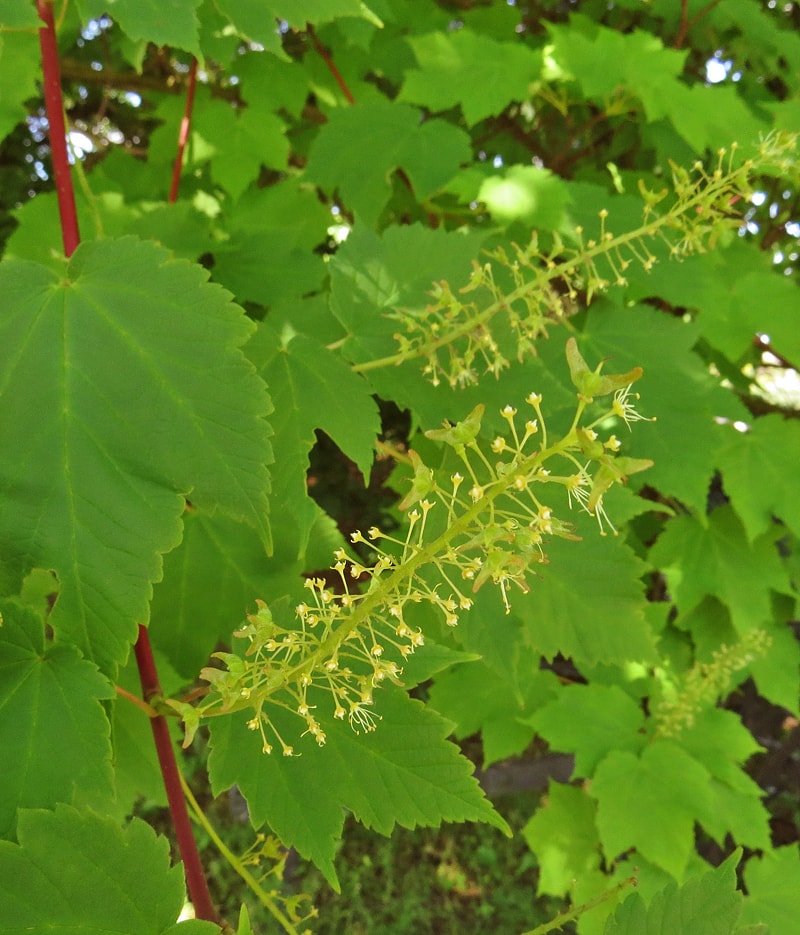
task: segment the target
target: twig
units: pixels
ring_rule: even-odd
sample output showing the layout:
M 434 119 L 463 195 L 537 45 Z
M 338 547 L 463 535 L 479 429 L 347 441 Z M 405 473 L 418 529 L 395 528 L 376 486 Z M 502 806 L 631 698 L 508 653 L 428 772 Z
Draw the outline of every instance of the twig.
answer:
M 167 795 L 171 817 L 184 867 L 188 891 L 197 918 L 222 924 L 213 905 L 191 826 L 172 740 L 166 719 L 161 714 L 150 719 L 160 767 Z M 144 626 L 140 626 L 135 652 L 145 702 L 162 693 L 147 630 Z
M 298 935 L 296 928 L 275 903 L 270 894 L 266 892 L 255 877 L 250 873 L 239 859 L 229 850 L 203 812 L 184 777 L 180 775 L 183 792 L 195 817 L 205 830 L 221 854 L 238 875 L 243 879 L 265 907 L 281 925 L 288 935 Z
M 175 203 L 177 199 L 185 150 L 189 136 L 196 87 L 197 67 L 197 60 L 193 56 L 189 73 L 187 92 L 184 114 L 180 126 L 177 151 L 174 163 L 172 180 L 168 199 L 169 203 Z
M 635 876 L 631 876 L 593 899 L 580 906 L 559 914 L 556 918 L 521 934 L 525 935 L 542 935 L 562 928 L 564 924 L 577 918 L 608 901 L 629 886 L 637 887 L 639 879 Z
M 118 685 L 114 685 L 115 691 L 119 696 L 123 697 L 141 709 L 150 718 L 158 717 L 158 712 L 149 704 Z
M 306 27 L 306 31 L 315 49 L 325 62 L 332 75 L 350 104 L 355 104 L 355 99 L 327 50 L 318 39 L 312 25 L 309 23 Z
M 680 49 L 690 29 L 692 28 L 718 4 L 721 0 L 713 0 L 704 7 L 691 19 L 689 19 L 688 12 L 688 0 L 681 0 L 681 19 L 677 35 L 673 44 L 673 48 Z

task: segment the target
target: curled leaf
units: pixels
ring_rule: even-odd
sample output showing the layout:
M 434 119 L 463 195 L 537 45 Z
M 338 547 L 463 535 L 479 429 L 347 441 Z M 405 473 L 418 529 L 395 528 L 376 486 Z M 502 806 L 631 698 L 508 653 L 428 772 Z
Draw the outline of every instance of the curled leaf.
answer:
M 410 489 L 399 505 L 399 510 L 406 510 L 430 494 L 435 488 L 434 472 L 424 464 L 418 454 L 413 450 L 409 450 L 408 455 L 414 471 Z
M 578 347 L 575 338 L 571 337 L 567 340 L 566 353 L 572 382 L 577 388 L 581 397 L 589 402 L 593 398 L 606 395 L 629 386 L 641 378 L 643 371 L 641 367 L 636 367 L 625 374 L 601 375 L 602 361 L 594 371 L 590 370 Z
M 425 436 L 435 441 L 440 441 L 450 445 L 457 450 L 461 450 L 475 440 L 479 432 L 485 408 L 485 404 L 478 404 L 464 420 L 453 425 L 446 424 L 442 429 L 427 430 Z

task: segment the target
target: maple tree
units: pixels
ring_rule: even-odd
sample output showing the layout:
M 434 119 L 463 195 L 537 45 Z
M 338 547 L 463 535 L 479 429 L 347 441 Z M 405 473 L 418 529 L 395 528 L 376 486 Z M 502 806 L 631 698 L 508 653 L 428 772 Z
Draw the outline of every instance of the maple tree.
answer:
M 569 898 L 573 907 L 537 933 L 576 918 L 579 933 L 690 932 L 792 933 L 800 906 L 797 831 L 781 840 L 771 825 L 772 798 L 747 769 L 768 738 L 742 712 L 744 697 L 780 715 L 776 746 L 797 736 L 800 711 L 795 617 L 800 520 L 794 486 L 800 448 L 796 400 L 780 391 L 798 372 L 799 7 L 752 0 L 552 3 L 319 0 L 175 0 L 168 8 L 130 1 L 0 2 L 0 133 L 4 138 L 0 286 L 0 746 L 10 754 L 0 780 L 0 917 L 4 931 L 216 932 L 224 925 L 209 898 L 188 817 L 207 822 L 175 759 L 180 742 L 204 752 L 212 794 L 239 787 L 262 842 L 263 876 L 225 854 L 284 932 L 314 929 L 309 904 L 280 890 L 281 846 L 296 848 L 337 885 L 335 854 L 346 811 L 377 832 L 466 820 L 507 828 L 454 741 L 480 734 L 484 767 L 542 744 L 575 757 L 571 783 L 553 782 L 523 832 L 539 864 L 539 893 Z M 321 432 L 369 487 L 363 529 L 343 493 L 328 513 L 312 495 L 337 465 L 310 460 Z M 170 804 L 184 870 L 170 864 L 168 841 L 132 814 L 140 796 Z M 198 918 L 178 923 L 185 881 Z

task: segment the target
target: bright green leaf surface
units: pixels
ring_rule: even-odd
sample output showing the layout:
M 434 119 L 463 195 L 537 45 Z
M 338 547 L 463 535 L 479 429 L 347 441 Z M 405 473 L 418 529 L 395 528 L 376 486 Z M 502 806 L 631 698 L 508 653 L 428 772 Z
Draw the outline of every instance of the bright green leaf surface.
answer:
M 455 735 L 463 739 L 479 731 L 482 735 L 484 768 L 497 761 L 522 753 L 532 740 L 532 730 L 527 721 L 528 714 L 554 695 L 558 683 L 553 673 L 540 670 L 529 656 L 517 665 L 514 680 L 502 677 L 480 661 L 450 669 L 437 677 L 429 695 L 430 704 L 443 715 L 456 723 Z M 515 690 L 518 684 L 522 690 Z
M 329 739 L 321 749 L 308 736 L 293 745 L 300 756 L 285 758 L 277 752 L 265 756 L 258 732 L 248 731 L 241 717 L 226 717 L 211 724 L 210 776 L 216 794 L 236 782 L 247 799 L 254 826 L 266 822 L 287 846 L 295 846 L 301 854 L 313 860 L 331 882 L 337 881 L 334 867 L 335 839 L 340 835 L 345 809 L 350 809 L 361 822 L 387 835 L 396 823 L 406 827 L 437 826 L 443 821 L 486 821 L 506 831 L 505 821 L 494 812 L 471 774 L 472 767 L 445 738 L 450 729 L 446 721 L 399 691 L 382 691 L 376 713 L 382 718 L 375 733 L 357 735 L 346 723 L 326 719 L 323 723 Z M 298 718 L 270 708 L 270 715 L 285 737 L 296 737 Z M 322 695 L 321 704 L 331 704 L 328 696 Z
M 357 466 L 365 479 L 369 478 L 374 457 L 375 443 L 381 427 L 379 411 L 366 382 L 352 371 L 339 356 L 306 335 L 293 333 L 287 328 L 279 336 L 265 324 L 247 347 L 248 356 L 268 383 L 275 386 L 276 445 L 279 438 L 283 445 L 281 454 L 286 457 L 306 457 L 314 440 L 314 429 L 323 430 Z M 305 464 L 301 464 L 300 474 L 304 473 Z
M 771 650 L 768 655 L 751 663 L 750 669 L 761 694 L 775 704 L 785 708 L 796 715 L 800 714 L 800 647 L 793 630 L 785 621 L 765 628 L 772 642 Z
M 226 217 L 229 240 L 215 248 L 214 279 L 234 292 L 238 299 L 258 302 L 271 306 L 282 300 L 293 299 L 318 291 L 326 274 L 326 268 L 321 257 L 312 251 L 327 237 L 326 229 L 333 219 L 314 191 L 289 181 L 265 188 L 250 188 Z M 283 272 L 290 267 L 294 274 L 287 278 Z
M 416 198 L 421 201 L 437 192 L 453 177 L 460 164 L 469 160 L 469 138 L 462 130 L 441 120 L 422 121 L 422 113 L 409 105 L 377 101 L 337 110 L 331 113 L 328 124 L 322 128 L 312 148 L 305 176 L 329 192 L 338 191 L 346 207 L 358 214 L 368 224 L 373 226 L 391 196 L 391 172 L 402 167 L 410 182 Z
M 741 854 L 735 854 L 719 867 L 699 877 L 693 876 L 680 887 L 674 882 L 656 894 L 647 907 L 638 892 L 630 895 L 605 926 L 604 935 L 665 935 L 669 933 L 684 935 L 732 935 L 742 910 L 742 894 L 737 892 L 736 865 Z
M 42 24 L 38 16 L 34 3 L 30 0 L 23 2 L 19 0 L 0 0 L 0 26 L 9 29 L 39 28 Z
M 265 388 L 239 350 L 252 327 L 221 288 L 205 284 L 203 270 L 169 258 L 164 250 L 132 238 L 83 245 L 60 277 L 33 263 L 6 261 L 0 268 L 0 290 L 5 298 L 0 367 L 6 411 L 15 414 L 0 431 L 0 474 L 4 496 L 0 513 L 0 538 L 9 570 L 17 576 L 33 565 L 54 568 L 61 582 L 61 594 L 51 621 L 60 637 L 74 642 L 103 668 L 125 659 L 139 622 L 147 621 L 151 584 L 161 576 L 161 554 L 179 543 L 184 495 L 199 507 L 216 508 L 252 522 L 267 539 L 266 508 L 269 404 Z
M 573 15 L 569 27 L 548 24 L 548 31 L 554 39 L 552 56 L 555 62 L 578 80 L 587 96 L 603 99 L 620 87 L 646 101 L 656 88 L 661 87 L 671 90 L 677 85 L 676 79 L 683 69 L 686 53 L 664 48 L 664 44 L 657 36 L 640 30 L 624 33 L 601 26 L 591 21 L 590 17 Z M 652 114 L 649 119 L 656 119 L 658 115 Z
M 743 909 L 742 921 L 749 924 L 767 923 L 769 935 L 794 935 L 800 915 L 800 856 L 796 844 L 769 851 L 760 858 L 753 857 L 746 863 L 744 877 L 748 895 Z
M 718 708 L 708 708 L 695 717 L 693 724 L 680 733 L 680 746 L 706 768 L 712 776 L 710 810 L 702 819 L 703 827 L 721 844 L 728 833 L 737 841 L 753 848 L 766 848 L 770 847 L 769 815 L 761 800 L 764 791 L 741 768 L 749 758 L 762 749 L 735 713 Z
M 591 685 L 575 685 L 561 690 L 557 698 L 547 703 L 529 719 L 529 723 L 546 739 L 552 749 L 575 754 L 575 777 L 590 778 L 599 762 L 612 750 L 626 751 L 635 754 L 640 751 L 644 743 L 644 718 L 641 708 L 624 692 L 616 686 Z
M 532 851 L 536 854 L 540 867 L 538 892 L 561 896 L 567 895 L 575 883 L 600 865 L 601 859 L 598 836 L 595 824 L 596 806 L 583 789 L 551 781 L 548 794 L 543 804 L 528 822 L 522 832 Z
M 631 847 L 636 847 L 643 855 L 677 879 L 682 877 L 694 845 L 694 824 L 698 816 L 707 811 L 710 800 L 708 785 L 709 775 L 704 766 L 673 742 L 657 741 L 646 747 L 640 758 L 628 752 L 613 751 L 598 765 L 589 793 L 598 801 L 597 824 L 604 850 L 609 859 L 613 859 Z
M 184 900 L 183 874 L 180 866 L 170 868 L 168 840 L 157 837 L 149 826 L 137 819 L 123 830 L 112 820 L 59 805 L 54 812 L 27 809 L 19 815 L 18 844 L 0 840 L 0 914 L 4 935 L 53 932 L 74 935 L 81 933 L 118 933 L 126 935 L 161 935 L 174 929 L 176 935 L 210 935 L 220 930 L 213 924 L 195 922 L 174 926 Z
M 800 462 L 800 424 L 775 413 L 754 420 L 750 432 L 740 433 L 730 426 L 727 432 L 728 443 L 722 446 L 718 455 L 718 463 L 723 475 L 724 487 L 751 541 L 769 530 L 773 517 L 779 517 L 800 537 L 800 501 L 795 492 L 796 467 Z
M 0 137 L 5 137 L 21 121 L 28 115 L 23 103 L 36 94 L 36 82 L 39 69 L 39 49 L 38 36 L 34 33 L 20 33 L 13 36 L 5 35 L 0 42 Z M 19 12 L 24 9 L 17 0 L 7 5 L 16 7 Z M 33 11 L 34 21 L 39 19 Z
M 443 111 L 460 105 L 469 126 L 489 116 L 499 114 L 510 102 L 527 100 L 530 84 L 538 77 L 541 67 L 541 55 L 521 44 L 497 41 L 464 28 L 453 33 L 434 33 L 409 39 L 419 67 L 408 72 L 399 99 L 426 106 L 431 111 Z
M 82 659 L 73 647 L 45 644 L 43 623 L 37 616 L 9 601 L 2 604 L 2 625 L 0 629 L 0 748 L 8 752 L 0 778 L 0 836 L 7 837 L 13 831 L 16 808 L 49 807 L 60 801 L 87 804 L 99 809 L 109 806 L 113 794 L 112 785 L 110 727 L 100 700 L 113 697 L 113 688 L 92 664 Z M 0 911 L 3 931 L 9 918 Z
M 529 644 L 549 659 L 559 653 L 572 658 L 579 665 L 631 661 L 643 661 L 653 657 L 654 645 L 643 612 L 645 603 L 641 588 L 642 564 L 620 540 L 600 537 L 595 523 L 576 516 L 582 525 L 583 542 L 577 543 L 555 538 L 547 547 L 549 565 L 539 567 L 538 578 L 532 579 L 530 595 L 515 601 L 514 610 L 524 620 Z
M 283 121 L 273 113 L 268 99 L 236 111 L 230 106 L 223 105 L 201 109 L 192 126 L 193 132 L 201 137 L 206 146 L 200 148 L 211 162 L 214 178 L 237 200 L 253 180 L 257 178 L 262 166 L 276 170 L 286 169 L 289 153 L 289 144 L 285 134 L 286 127 Z
M 481 185 L 477 194 L 478 200 L 485 203 L 498 223 L 517 221 L 543 229 L 559 230 L 564 223 L 566 205 L 571 201 L 568 189 L 561 180 L 547 170 L 533 166 L 511 166 L 501 175 L 490 175 Z
M 202 0 L 169 0 L 168 10 L 160 0 L 78 0 L 83 22 L 109 14 L 131 40 L 151 42 L 158 46 L 166 45 L 173 46 L 199 56 L 197 10 Z
M 733 420 L 747 418 L 747 412 L 730 393 L 722 389 L 692 348 L 699 336 L 697 326 L 656 313 L 644 305 L 628 309 L 599 304 L 590 319 L 586 343 L 581 345 L 582 353 L 597 359 L 612 358 L 616 369 L 623 373 L 629 366 L 640 365 L 645 374 L 635 387 L 641 398 L 636 410 L 657 421 L 651 425 L 637 424 L 631 435 L 635 455 L 652 459 L 654 464 L 641 479 L 667 495 L 675 496 L 700 513 L 705 512 L 709 483 L 716 467 L 717 437 L 714 433 L 716 416 Z M 628 437 L 628 430 L 618 422 L 612 428 L 623 441 Z M 681 275 L 678 264 L 673 267 L 676 275 Z
M 334 549 L 340 546 L 341 538 L 313 501 L 308 500 L 310 515 L 304 538 L 312 534 L 308 550 L 301 541 L 294 517 L 282 509 L 275 512 L 273 526 L 279 545 L 271 556 L 267 556 L 255 530 L 221 515 L 211 516 L 194 512 L 186 516 L 183 543 L 164 558 L 164 579 L 155 587 L 151 613 L 151 642 L 166 654 L 173 666 L 188 680 L 193 679 L 219 642 L 229 643 L 232 632 L 242 624 L 246 611 L 255 609 L 256 597 L 273 601 L 287 594 L 300 592 L 303 569 L 329 566 Z
M 706 595 L 713 595 L 727 604 L 735 627 L 742 634 L 772 619 L 769 588 L 790 594 L 791 589 L 774 543 L 774 536 L 771 532 L 750 544 L 740 521 L 730 506 L 724 506 L 712 511 L 706 526 L 693 516 L 678 516 L 673 519 L 650 551 L 650 560 L 666 574 L 671 594 L 681 611 L 686 612 L 697 606 Z

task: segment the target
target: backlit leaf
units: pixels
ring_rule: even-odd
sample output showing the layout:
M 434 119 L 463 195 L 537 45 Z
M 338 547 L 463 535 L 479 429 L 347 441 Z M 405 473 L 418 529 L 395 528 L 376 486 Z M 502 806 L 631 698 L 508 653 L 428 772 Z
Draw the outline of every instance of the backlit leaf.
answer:
M 597 823 L 606 857 L 611 860 L 634 846 L 647 858 L 677 879 L 682 877 L 694 845 L 694 822 L 709 806 L 708 771 L 674 742 L 658 741 L 646 746 L 639 758 L 630 752 L 612 751 L 598 766 L 589 791 L 598 803 Z

